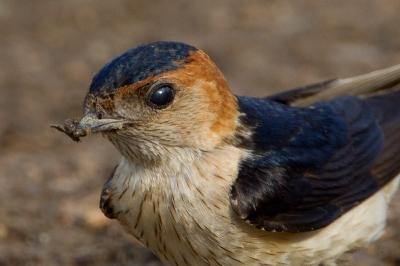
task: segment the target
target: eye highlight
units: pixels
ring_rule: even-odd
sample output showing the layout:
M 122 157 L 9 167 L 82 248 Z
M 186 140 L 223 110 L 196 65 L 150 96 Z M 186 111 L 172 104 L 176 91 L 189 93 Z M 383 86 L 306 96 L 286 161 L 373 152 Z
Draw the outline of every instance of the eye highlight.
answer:
M 155 89 L 151 89 L 148 97 L 148 101 L 151 107 L 155 108 L 160 109 L 167 107 L 174 99 L 174 91 L 170 85 L 166 84 L 158 85 Z

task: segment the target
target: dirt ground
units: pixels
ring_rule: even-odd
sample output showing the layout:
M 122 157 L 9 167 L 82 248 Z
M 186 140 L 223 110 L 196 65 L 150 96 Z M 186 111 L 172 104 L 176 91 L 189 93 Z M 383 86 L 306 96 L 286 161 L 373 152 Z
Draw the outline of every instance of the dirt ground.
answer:
M 337 77 L 348 77 L 391 66 L 400 63 L 400 0 L 272 1 L 173 1 L 117 0 L 112 1 L 76 0 L 0 0 L 0 188 L 0 204 L 2 211 L 0 218 L 0 265 L 160 265 L 156 258 L 133 238 L 125 233 L 116 221 L 106 219 L 98 208 L 99 194 L 103 184 L 120 157 L 112 145 L 100 136 L 93 136 L 78 144 L 48 126 L 72 117 L 82 117 L 82 102 L 88 86 L 95 72 L 113 57 L 137 45 L 158 40 L 173 40 L 189 43 L 207 52 L 225 75 L 235 94 L 254 96 L 266 95 L 293 87 Z M 388 227 L 380 240 L 355 253 L 344 255 L 340 265 L 400 265 L 400 192 L 390 205 Z

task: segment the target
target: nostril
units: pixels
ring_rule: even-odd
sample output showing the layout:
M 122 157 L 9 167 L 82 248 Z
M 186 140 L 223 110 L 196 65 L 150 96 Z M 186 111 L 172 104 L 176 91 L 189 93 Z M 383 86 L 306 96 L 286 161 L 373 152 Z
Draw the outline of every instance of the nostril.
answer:
M 104 116 L 100 113 L 98 114 L 97 115 L 97 119 L 102 119 L 103 117 Z

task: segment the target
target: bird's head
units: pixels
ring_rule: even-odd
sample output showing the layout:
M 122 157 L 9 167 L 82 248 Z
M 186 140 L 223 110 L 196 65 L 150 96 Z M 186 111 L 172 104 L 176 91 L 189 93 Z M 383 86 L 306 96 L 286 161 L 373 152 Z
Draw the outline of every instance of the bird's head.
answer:
M 191 46 L 182 43 L 172 42 L 157 42 L 140 46 L 122 54 L 105 65 L 94 77 L 85 100 L 85 116 L 80 123 L 76 125 L 75 134 L 78 138 L 77 128 L 82 132 L 81 136 L 90 133 L 102 132 L 125 155 L 127 148 L 136 149 L 134 153 L 144 154 L 154 152 L 165 147 L 181 147 L 206 151 L 228 142 L 233 138 L 234 130 L 238 122 L 237 99 L 230 91 L 225 79 L 216 66 L 205 53 Z

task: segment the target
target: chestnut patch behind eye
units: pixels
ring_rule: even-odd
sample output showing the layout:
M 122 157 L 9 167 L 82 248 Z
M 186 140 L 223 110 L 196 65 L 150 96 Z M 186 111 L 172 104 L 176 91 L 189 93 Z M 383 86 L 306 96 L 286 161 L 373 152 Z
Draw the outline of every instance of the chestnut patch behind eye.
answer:
M 154 108 L 161 109 L 166 107 L 170 104 L 171 104 L 174 99 L 174 91 L 171 86 L 172 85 L 166 84 L 162 84 L 154 88 L 150 89 L 149 95 L 148 98 L 149 105 Z

